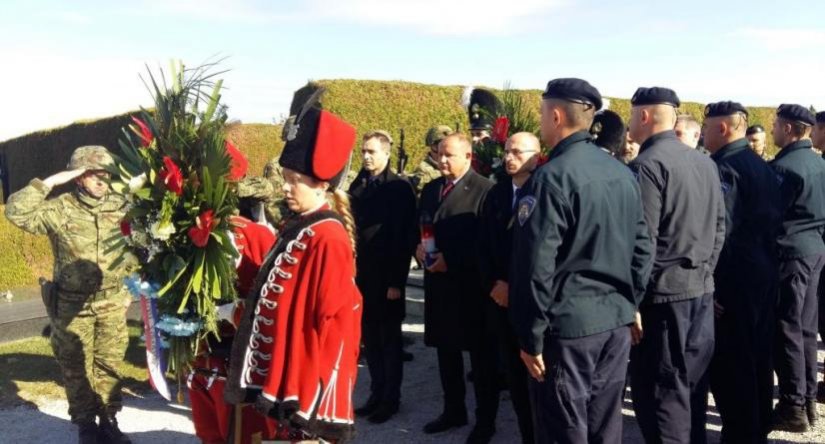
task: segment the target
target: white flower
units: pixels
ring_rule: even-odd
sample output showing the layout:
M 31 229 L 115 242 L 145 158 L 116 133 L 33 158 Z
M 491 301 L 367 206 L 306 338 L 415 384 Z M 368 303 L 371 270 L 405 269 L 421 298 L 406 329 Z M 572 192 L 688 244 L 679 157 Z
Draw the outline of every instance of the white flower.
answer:
M 131 178 L 128 183 L 130 193 L 134 193 L 143 187 L 147 181 L 147 177 L 146 172 L 137 176 Z
M 169 221 L 157 221 L 152 224 L 150 228 L 150 233 L 152 237 L 158 240 L 168 240 L 170 236 L 176 232 L 174 225 Z

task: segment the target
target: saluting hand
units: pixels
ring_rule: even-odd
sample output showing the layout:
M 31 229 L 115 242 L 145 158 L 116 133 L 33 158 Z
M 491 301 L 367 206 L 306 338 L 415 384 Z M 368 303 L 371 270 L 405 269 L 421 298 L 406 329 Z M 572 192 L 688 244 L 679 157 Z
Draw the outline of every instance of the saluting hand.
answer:
M 635 315 L 634 323 L 630 325 L 631 337 L 631 341 L 632 345 L 638 345 L 641 341 L 643 337 L 642 319 L 640 313 L 637 311 Z
M 522 350 L 520 352 L 520 356 L 531 376 L 539 382 L 544 382 L 545 368 L 542 355 L 540 354 L 536 355 L 532 355 Z
M 494 286 L 491 291 L 490 296 L 498 305 L 505 308 L 508 307 L 509 299 L 509 288 L 508 283 L 500 280 L 497 280 Z
M 435 259 L 434 263 L 426 269 L 432 273 L 443 272 L 447 272 L 447 265 L 445 261 L 442 253 L 435 253 L 433 256 Z
M 53 175 L 43 180 L 44 184 L 51 188 L 60 185 L 64 184 L 82 175 L 86 172 L 86 168 L 79 168 L 81 169 L 69 170 L 60 172 Z

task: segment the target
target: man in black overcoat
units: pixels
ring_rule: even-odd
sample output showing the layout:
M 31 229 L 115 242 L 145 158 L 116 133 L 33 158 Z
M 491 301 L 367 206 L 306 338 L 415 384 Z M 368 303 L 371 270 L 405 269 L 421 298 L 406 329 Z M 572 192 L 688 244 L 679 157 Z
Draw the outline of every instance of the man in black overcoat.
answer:
M 356 409 L 356 414 L 367 416 L 371 423 L 384 423 L 399 410 L 401 384 L 403 375 L 401 326 L 405 311 L 405 286 L 410 266 L 415 228 L 415 195 L 411 185 L 392 171 L 389 165 L 392 140 L 388 133 L 379 130 L 366 133 L 361 147 L 362 169 L 349 189 L 357 233 L 356 282 L 363 296 L 364 308 L 362 323 L 362 337 L 371 380 L 371 394 L 366 404 Z
M 467 443 L 487 443 L 495 432 L 494 424 L 498 403 L 496 375 L 495 348 L 484 343 L 484 304 L 488 296 L 484 294 L 480 276 L 478 251 L 479 219 L 486 195 L 493 183 L 471 170 L 472 149 L 470 140 L 463 134 L 451 134 L 439 144 L 439 165 L 443 176 L 429 183 L 423 188 L 419 208 L 419 221 L 432 221 L 437 251 L 426 258 L 423 245 L 419 244 L 417 255 L 420 260 L 429 264 L 425 269 L 425 344 L 437 349 L 440 377 L 444 394 L 444 409 L 439 417 L 425 426 L 425 433 L 436 433 L 466 424 L 465 389 L 462 351 L 469 351 L 474 380 L 474 388 L 476 399 L 476 424 L 468 438 Z

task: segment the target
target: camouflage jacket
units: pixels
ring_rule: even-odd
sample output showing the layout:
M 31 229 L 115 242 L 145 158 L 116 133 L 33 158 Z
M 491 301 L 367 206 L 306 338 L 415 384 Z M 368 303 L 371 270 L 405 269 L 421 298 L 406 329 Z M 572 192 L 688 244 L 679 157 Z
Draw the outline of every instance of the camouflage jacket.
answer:
M 34 179 L 25 187 L 10 196 L 4 213 L 10 222 L 22 229 L 33 234 L 47 234 L 50 240 L 54 257 L 54 280 L 61 291 L 90 294 L 102 289 L 119 288 L 122 284 L 122 280 L 134 260 L 126 260 L 114 270 L 108 269 L 124 251 L 110 248 L 111 242 L 120 236 L 120 222 L 125 214 L 126 199 L 114 192 L 99 200 L 74 192 L 62 194 L 52 199 L 45 200 L 50 190 L 40 179 Z
M 437 162 L 431 158 L 431 157 L 428 153 L 410 175 L 409 179 L 418 195 L 426 184 L 442 175 L 439 169 Z
M 282 180 L 279 175 L 277 178 L 254 177 L 249 177 L 238 183 L 238 193 L 239 197 L 252 199 L 260 203 L 263 207 L 266 222 L 276 229 L 280 227 L 282 221 L 292 214 L 287 205 L 282 193 Z

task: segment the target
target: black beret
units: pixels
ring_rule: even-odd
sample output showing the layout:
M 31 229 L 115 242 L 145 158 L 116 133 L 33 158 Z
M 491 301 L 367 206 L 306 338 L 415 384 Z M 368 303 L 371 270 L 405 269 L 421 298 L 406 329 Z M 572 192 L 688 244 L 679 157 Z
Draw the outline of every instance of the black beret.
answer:
M 572 102 L 587 104 L 594 106 L 598 111 L 602 106 L 602 97 L 598 90 L 586 81 L 578 78 L 560 78 L 549 81 L 545 90 L 541 97 L 544 99 L 560 99 Z
M 746 117 L 749 114 L 746 108 L 738 102 L 726 101 L 721 101 L 719 102 L 711 103 L 706 106 L 704 112 L 704 118 L 730 116 L 739 113 L 745 114 Z
M 756 124 L 747 128 L 746 133 L 746 135 L 751 135 L 765 132 L 765 130 L 763 126 L 758 124 Z
M 825 111 L 824 111 L 816 114 L 816 122 L 819 123 L 825 123 Z
M 652 87 L 648 88 L 644 87 L 640 87 L 635 92 L 631 100 L 632 106 L 654 105 L 663 104 L 672 106 L 678 108 L 681 103 L 676 93 L 670 89 L 662 87 Z
M 781 104 L 777 109 L 776 116 L 791 121 L 802 123 L 808 125 L 813 125 L 816 123 L 814 114 L 809 109 L 797 104 Z

